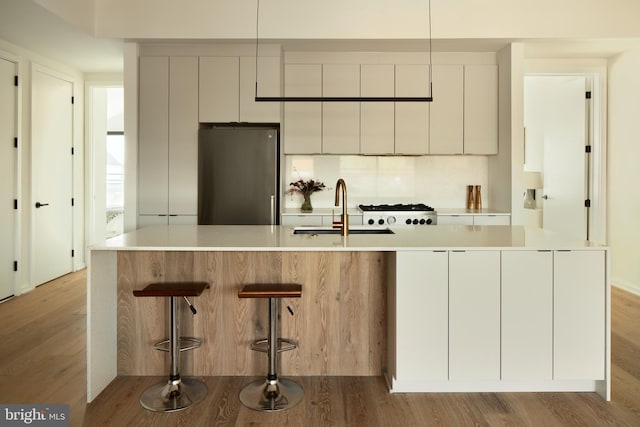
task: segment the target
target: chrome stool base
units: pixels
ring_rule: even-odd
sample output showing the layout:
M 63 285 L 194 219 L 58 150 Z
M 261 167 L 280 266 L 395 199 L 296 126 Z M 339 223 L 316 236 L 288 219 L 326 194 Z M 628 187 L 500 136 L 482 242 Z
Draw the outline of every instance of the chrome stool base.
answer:
M 296 405 L 302 401 L 304 394 L 302 387 L 293 381 L 286 379 L 278 379 L 274 380 L 260 380 L 247 384 L 241 391 L 239 397 L 242 404 L 251 409 L 264 412 L 274 412 L 288 409 Z
M 155 384 L 146 389 L 140 397 L 140 403 L 145 409 L 156 412 L 173 412 L 182 410 L 203 399 L 207 394 L 207 387 L 203 382 L 193 379 L 184 378 L 174 381 L 170 380 L 164 383 Z

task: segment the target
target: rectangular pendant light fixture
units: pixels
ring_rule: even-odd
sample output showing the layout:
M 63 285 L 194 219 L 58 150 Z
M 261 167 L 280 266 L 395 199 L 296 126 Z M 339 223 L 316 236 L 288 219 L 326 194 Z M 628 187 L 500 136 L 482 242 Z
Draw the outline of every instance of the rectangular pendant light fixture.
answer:
M 258 74 L 259 18 L 260 0 L 257 0 L 256 23 L 256 48 L 255 67 L 256 71 L 255 88 L 255 102 L 433 102 L 432 81 L 432 72 L 431 68 L 432 62 L 431 14 L 431 0 L 427 0 L 428 8 L 428 16 L 429 36 L 428 40 L 429 48 L 429 97 L 331 97 L 315 96 L 311 97 L 297 96 L 263 97 L 259 96 L 258 91 Z

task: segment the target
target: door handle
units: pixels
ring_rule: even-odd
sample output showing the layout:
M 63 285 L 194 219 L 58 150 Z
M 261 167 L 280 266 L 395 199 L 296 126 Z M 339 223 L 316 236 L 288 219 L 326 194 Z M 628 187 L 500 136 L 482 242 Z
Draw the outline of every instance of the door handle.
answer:
M 44 206 L 48 206 L 50 204 L 48 203 L 44 203 L 36 202 L 35 205 L 36 208 L 39 208 Z
M 270 225 L 274 225 L 276 224 L 275 220 L 276 212 L 276 204 L 275 195 L 271 195 L 270 198 Z

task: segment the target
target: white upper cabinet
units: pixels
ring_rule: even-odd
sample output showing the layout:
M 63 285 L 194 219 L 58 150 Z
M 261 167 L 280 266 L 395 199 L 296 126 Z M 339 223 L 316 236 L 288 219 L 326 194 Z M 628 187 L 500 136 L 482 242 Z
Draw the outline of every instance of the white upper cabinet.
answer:
M 429 150 L 430 154 L 463 154 L 464 141 L 463 137 L 464 101 L 463 74 L 464 70 L 463 65 L 433 65 L 433 101 L 430 106 L 430 129 Z
M 220 56 L 213 57 L 200 57 L 199 74 L 199 121 L 219 123 L 235 122 L 280 123 L 280 102 L 255 102 L 255 91 L 256 77 L 258 78 L 258 88 L 260 96 L 280 96 L 280 57 L 260 57 L 258 64 L 258 77 L 256 74 L 256 57 Z
M 169 128 L 168 124 L 169 110 L 169 57 L 139 57 L 139 135 L 138 154 L 139 158 L 138 173 L 138 211 L 140 215 L 151 215 L 168 214 L 168 160 Z
M 394 154 L 394 104 L 390 102 L 364 102 L 360 104 L 361 112 L 361 131 L 361 154 Z M 394 65 L 361 65 L 361 97 L 394 97 Z
M 356 102 L 325 102 L 322 106 L 322 152 L 328 154 L 358 154 L 360 150 L 360 105 Z M 329 64 L 322 66 L 322 92 L 324 97 L 360 97 L 360 65 L 344 64 Z
M 165 224 L 183 217 L 194 223 L 197 213 L 197 144 L 198 122 L 198 57 L 155 57 L 140 57 L 139 82 L 139 105 L 138 200 L 139 226 L 160 223 Z
M 280 90 L 281 86 L 280 57 L 258 57 L 258 71 L 256 75 L 256 57 L 240 57 L 240 121 L 254 123 L 279 123 L 281 106 L 280 102 L 255 102 L 256 90 L 256 76 L 258 85 L 258 95 L 262 97 L 277 97 L 281 95 Z
M 239 57 L 200 57 L 199 82 L 199 122 L 239 122 L 239 81 L 240 77 L 239 70 Z
M 284 106 L 284 154 L 322 154 L 322 102 L 287 102 Z M 318 97 L 322 96 L 322 66 L 318 64 L 286 64 L 284 70 L 285 84 L 284 91 L 286 96 L 309 96 Z
M 481 154 L 486 155 L 497 154 L 498 150 L 498 73 L 497 65 L 465 65 L 464 70 L 464 150 L 465 154 Z
M 424 102 L 397 102 L 395 106 L 395 154 L 420 155 L 429 153 L 429 103 Z M 430 95 L 429 80 L 429 65 L 395 65 L 395 97 L 426 97 Z
M 196 77 L 198 73 L 198 57 L 170 57 L 169 93 L 169 215 L 197 215 L 197 167 L 198 137 L 198 81 Z

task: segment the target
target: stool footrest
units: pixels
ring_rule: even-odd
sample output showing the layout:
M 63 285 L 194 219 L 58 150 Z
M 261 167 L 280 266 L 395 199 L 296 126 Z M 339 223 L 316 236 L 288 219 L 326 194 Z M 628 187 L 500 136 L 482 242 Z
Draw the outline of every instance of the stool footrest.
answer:
M 297 348 L 297 343 L 293 340 L 282 338 L 278 338 L 277 341 L 278 341 L 277 352 L 279 353 L 292 350 Z M 268 339 L 263 339 L 257 340 L 251 343 L 251 350 L 268 353 Z
M 179 350 L 181 352 L 195 349 L 200 347 L 202 343 L 201 339 L 190 337 L 180 337 L 180 341 Z M 154 344 L 154 349 L 161 351 L 167 352 L 171 351 L 170 343 L 170 339 L 165 339 Z

